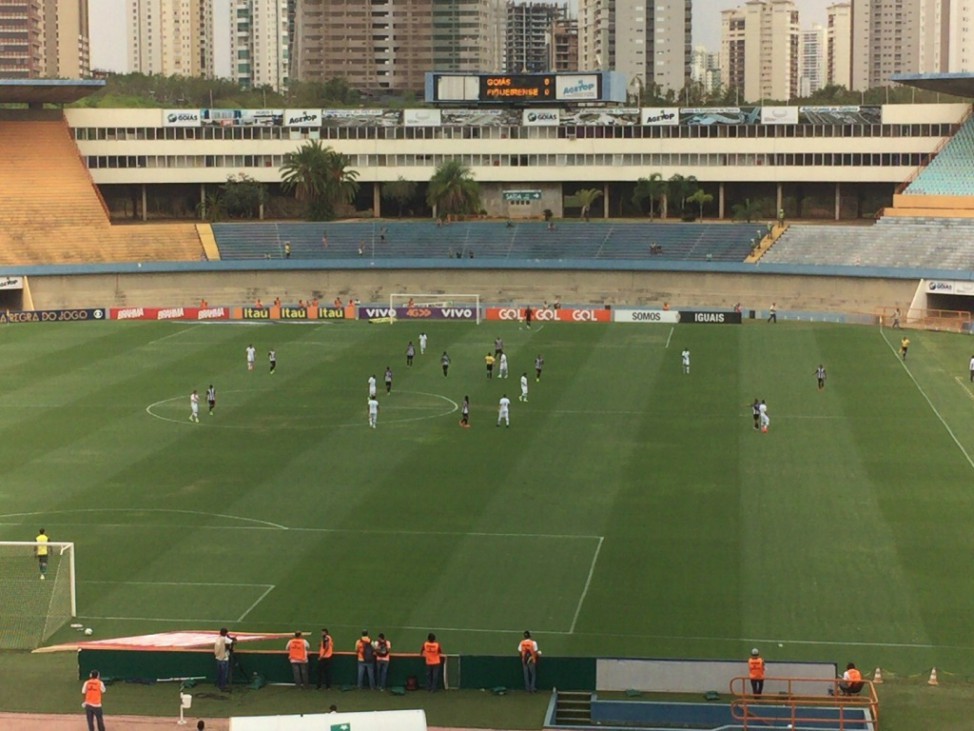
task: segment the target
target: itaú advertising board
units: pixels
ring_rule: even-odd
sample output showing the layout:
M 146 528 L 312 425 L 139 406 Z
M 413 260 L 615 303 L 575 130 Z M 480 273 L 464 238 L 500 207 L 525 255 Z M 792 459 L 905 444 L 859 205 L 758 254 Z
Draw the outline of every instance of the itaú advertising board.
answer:
M 680 312 L 658 309 L 630 308 L 619 308 L 612 311 L 612 318 L 613 322 L 645 324 L 676 324 L 680 322 Z
M 563 308 L 557 309 L 547 308 L 539 309 L 531 308 L 531 314 L 532 320 L 538 322 L 611 322 L 611 310 L 586 308 Z M 525 320 L 527 308 L 520 307 L 494 307 L 486 309 L 486 319 L 496 321 L 514 321 Z

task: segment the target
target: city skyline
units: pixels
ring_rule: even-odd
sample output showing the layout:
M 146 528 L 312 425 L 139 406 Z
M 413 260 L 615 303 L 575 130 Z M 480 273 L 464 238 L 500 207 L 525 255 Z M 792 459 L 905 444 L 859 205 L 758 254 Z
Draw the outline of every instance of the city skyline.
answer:
M 93 69 L 123 72 L 128 71 L 127 35 L 126 31 L 127 5 L 126 0 L 90 0 L 91 55 L 91 65 Z M 698 0 L 694 3 L 693 30 L 693 45 L 705 45 L 710 51 L 720 51 L 720 14 L 722 10 L 736 8 L 746 0 L 721 0 L 712 3 L 705 0 Z M 230 0 L 214 0 L 214 43 L 216 59 L 216 75 L 223 77 L 230 77 L 230 29 L 229 25 L 230 9 Z M 825 8 L 838 0 L 795 0 L 799 11 L 802 28 L 809 28 L 814 24 L 825 24 Z M 568 0 L 573 15 L 577 17 L 577 0 Z M 706 5 L 706 11 L 701 10 L 702 5 Z

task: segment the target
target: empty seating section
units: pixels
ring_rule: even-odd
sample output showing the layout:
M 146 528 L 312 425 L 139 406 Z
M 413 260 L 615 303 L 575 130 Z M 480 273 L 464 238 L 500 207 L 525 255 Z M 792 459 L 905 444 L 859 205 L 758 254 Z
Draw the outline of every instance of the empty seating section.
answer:
M 869 266 L 901 268 L 956 269 L 970 270 L 974 264 L 974 219 L 930 219 L 903 217 L 885 217 L 873 226 L 810 225 L 792 225 L 762 258 L 760 263 L 778 263 L 783 264 Z
M 133 226 L 112 226 L 98 193 L 81 158 L 66 122 L 62 119 L 57 121 L 0 121 L 0 263 L 6 264 L 173 260 L 198 259 L 202 250 L 193 224 Z
M 551 231 L 544 222 L 534 221 L 509 224 L 493 221 L 456 222 L 440 225 L 430 222 L 369 221 L 334 223 L 220 223 L 212 226 L 222 260 L 283 258 L 289 246 L 291 259 L 374 258 L 461 258 L 533 260 L 587 259 L 711 261 L 741 262 L 767 230 L 759 224 L 629 223 L 560 223 Z
M 965 196 L 974 195 L 974 117 L 970 117 L 960 128 L 935 157 L 904 190 L 904 195 Z

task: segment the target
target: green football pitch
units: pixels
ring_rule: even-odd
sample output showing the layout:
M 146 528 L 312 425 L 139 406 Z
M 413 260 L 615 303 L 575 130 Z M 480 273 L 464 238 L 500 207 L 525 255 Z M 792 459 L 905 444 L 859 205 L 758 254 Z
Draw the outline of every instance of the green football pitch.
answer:
M 340 649 L 351 650 L 361 628 L 385 632 L 397 650 L 416 649 L 429 630 L 437 633 L 449 652 L 511 654 L 524 628 L 532 630 L 546 654 L 742 659 L 754 645 L 770 660 L 849 661 L 901 675 L 920 675 L 934 665 L 946 672 L 974 675 L 974 595 L 968 575 L 974 539 L 974 386 L 967 376 L 972 343 L 966 336 L 914 332 L 907 362 L 897 356 L 899 333 L 855 326 L 750 323 L 740 327 L 546 324 L 527 331 L 512 323 L 401 323 L 391 326 L 360 323 L 231 325 L 171 323 L 99 323 L 10 326 L 0 330 L 0 507 L 0 540 L 32 540 L 40 526 L 55 540 L 76 543 L 79 613 L 98 638 L 181 629 L 276 631 L 331 629 Z M 503 337 L 511 363 L 510 379 L 486 379 L 483 357 Z M 369 374 L 379 380 L 379 428 L 368 429 L 366 399 Z M 752 429 L 752 399 L 766 399 L 772 424 L 766 435 Z M 405 349 L 426 328 L 430 347 L 406 368 Z M 512 399 L 510 428 L 494 426 L 503 393 Z M 460 429 L 458 405 L 469 394 L 472 428 Z M 218 389 L 218 408 L 209 416 L 203 395 L 211 383 Z M 189 421 L 191 390 L 201 394 L 200 424 Z M 257 369 L 248 373 L 244 351 L 251 342 L 258 351 Z M 814 371 L 821 362 L 828 370 L 827 387 L 818 391 Z M 529 374 L 528 403 L 518 401 L 521 372 Z M 448 377 L 443 376 L 438 358 L 445 349 L 453 359 Z M 391 396 L 381 384 L 387 364 L 395 371 Z M 268 373 L 267 351 L 278 351 L 277 373 Z M 691 374 L 681 370 L 682 349 L 691 350 Z M 539 383 L 532 364 L 539 353 L 546 363 Z M 76 638 L 64 628 L 51 641 Z

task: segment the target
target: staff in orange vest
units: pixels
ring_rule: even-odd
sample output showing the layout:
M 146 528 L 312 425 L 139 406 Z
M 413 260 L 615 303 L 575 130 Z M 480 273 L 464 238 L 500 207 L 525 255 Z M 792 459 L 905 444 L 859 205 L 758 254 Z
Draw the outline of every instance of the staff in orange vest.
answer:
M 306 689 L 309 687 L 308 656 L 310 648 L 309 642 L 302 637 L 302 633 L 299 631 L 294 633 L 294 637 L 288 641 L 286 648 L 288 654 L 288 658 L 292 668 L 293 677 L 295 686 L 301 687 Z
M 518 646 L 518 651 L 521 660 L 523 672 L 525 688 L 525 692 L 534 693 L 536 690 L 536 680 L 537 660 L 540 653 L 537 642 L 533 640 L 529 631 L 524 631 L 522 640 Z
M 385 690 L 387 684 L 389 665 L 391 657 L 391 642 L 388 641 L 383 633 L 379 633 L 378 638 L 373 644 L 375 656 L 377 673 L 377 684 L 380 691 Z
M 430 692 L 436 692 L 440 684 L 440 678 L 441 666 L 443 658 L 443 650 L 441 644 L 437 641 L 435 633 L 429 633 L 427 641 L 422 644 L 421 655 L 425 658 L 427 681 L 427 690 Z
M 372 641 L 367 630 L 363 630 L 361 636 L 357 642 L 355 648 L 357 660 L 357 685 L 358 689 L 362 689 L 366 676 L 368 679 L 370 689 L 375 690 L 375 655 Z
M 317 689 L 321 689 L 324 681 L 324 687 L 329 690 L 331 686 L 331 661 L 334 650 L 333 641 L 327 628 L 323 628 L 321 632 L 321 637 L 318 656 L 317 677 Z
M 839 683 L 839 688 L 844 695 L 853 695 L 861 692 L 864 684 L 862 678 L 861 672 L 856 667 L 853 662 L 848 663 L 845 671 Z
M 765 661 L 761 657 L 758 649 L 754 648 L 751 652 L 751 656 L 748 660 L 748 670 L 750 683 L 753 695 L 760 696 L 763 692 L 765 673 Z
M 88 680 L 83 684 L 82 691 L 84 699 L 83 705 L 86 715 L 88 730 L 95 731 L 96 720 L 98 731 L 106 731 L 103 716 L 102 697 L 106 690 L 104 683 L 100 679 L 99 670 L 92 670 Z

